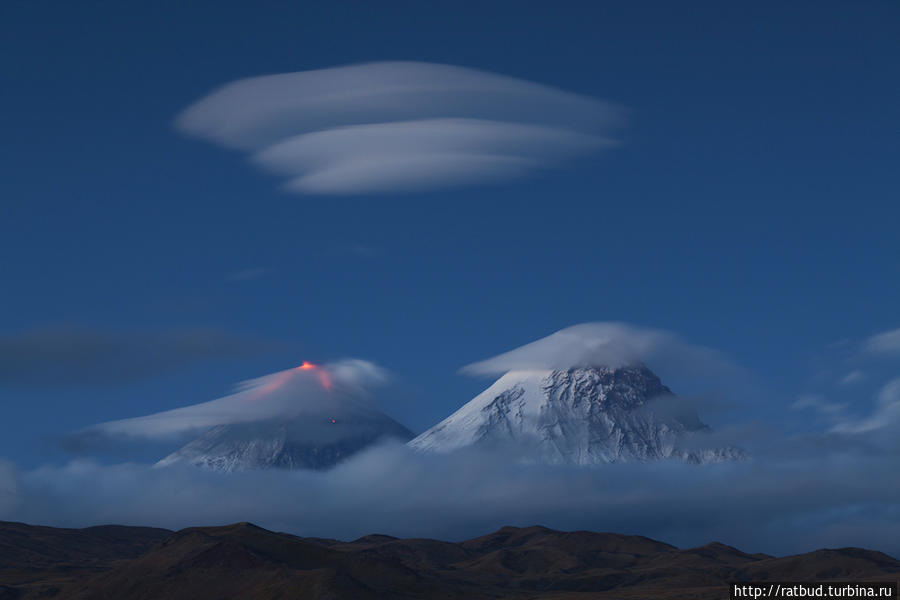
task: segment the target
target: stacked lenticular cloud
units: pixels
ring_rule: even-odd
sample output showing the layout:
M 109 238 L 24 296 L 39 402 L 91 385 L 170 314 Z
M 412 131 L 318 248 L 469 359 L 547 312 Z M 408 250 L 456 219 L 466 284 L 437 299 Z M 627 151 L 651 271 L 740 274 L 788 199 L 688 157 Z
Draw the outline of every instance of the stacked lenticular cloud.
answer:
M 506 180 L 614 145 L 611 133 L 621 124 L 622 110 L 604 102 L 530 82 L 457 66 L 412 62 L 382 62 L 272 75 L 233 81 L 187 108 L 177 119 L 177 127 L 185 133 L 250 154 L 251 162 L 288 178 L 285 188 L 298 193 L 345 194 L 421 190 Z

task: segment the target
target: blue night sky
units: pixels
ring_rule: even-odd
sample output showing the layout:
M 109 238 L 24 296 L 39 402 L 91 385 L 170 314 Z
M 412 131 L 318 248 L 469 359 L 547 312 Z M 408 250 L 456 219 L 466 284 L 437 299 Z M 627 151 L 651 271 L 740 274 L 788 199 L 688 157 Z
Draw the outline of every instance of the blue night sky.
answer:
M 70 459 L 59 438 L 94 423 L 155 412 L 222 396 L 235 382 L 298 365 L 352 356 L 374 361 L 392 372 L 395 383 L 379 402 L 386 411 L 418 433 L 443 418 L 490 383 L 457 373 L 459 368 L 584 321 L 620 321 L 674 332 L 690 342 L 717 349 L 748 372 L 756 393 L 721 418 L 807 428 L 809 415 L 788 408 L 803 393 L 841 399 L 861 415 L 900 361 L 863 364 L 853 349 L 871 336 L 900 328 L 900 35 L 900 6 L 895 2 L 451 2 L 233 3 L 5 2 L 0 10 L 0 356 L 7 366 L 0 368 L 0 455 L 25 468 Z M 177 132 L 175 116 L 218 86 L 237 79 L 380 60 L 410 60 L 463 66 L 522 79 L 613 102 L 628 111 L 619 146 L 510 182 L 404 193 L 320 195 L 285 192 L 279 178 L 250 165 L 245 155 Z M 856 388 L 829 384 L 855 369 L 865 374 Z M 676 377 L 667 380 L 676 392 L 691 390 Z

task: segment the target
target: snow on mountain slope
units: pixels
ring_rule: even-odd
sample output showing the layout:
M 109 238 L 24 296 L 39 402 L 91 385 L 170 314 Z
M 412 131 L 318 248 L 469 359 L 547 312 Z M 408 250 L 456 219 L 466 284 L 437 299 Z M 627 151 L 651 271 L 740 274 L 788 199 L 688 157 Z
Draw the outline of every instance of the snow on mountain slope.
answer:
M 103 425 L 118 430 L 147 429 L 169 431 L 196 430 L 200 436 L 158 462 L 157 467 L 188 464 L 220 471 L 276 468 L 295 469 L 324 469 L 375 443 L 390 438 L 406 442 L 414 436 L 409 430 L 379 410 L 368 398 L 365 384 L 384 377 L 374 365 L 361 361 L 348 360 L 323 366 L 309 364 L 247 382 L 239 386 L 235 394 L 214 401 L 140 418 Z
M 373 409 L 369 414 L 356 412 L 355 414 L 335 409 L 321 415 L 305 415 L 301 417 L 216 426 L 156 464 L 161 467 L 179 464 L 190 464 L 208 469 L 227 472 L 240 470 L 278 468 L 291 469 L 325 469 L 378 442 L 393 438 L 402 442 L 414 437 L 410 431 L 389 417 Z
M 587 464 L 678 458 L 695 463 L 719 462 L 743 457 L 745 453 L 735 448 L 697 448 L 698 437 L 709 430 L 692 410 L 686 410 L 674 399 L 671 391 L 645 365 L 618 367 L 590 367 L 554 370 L 511 371 L 449 417 L 408 443 L 414 449 L 444 453 L 468 446 L 514 446 L 526 456 L 552 463 Z

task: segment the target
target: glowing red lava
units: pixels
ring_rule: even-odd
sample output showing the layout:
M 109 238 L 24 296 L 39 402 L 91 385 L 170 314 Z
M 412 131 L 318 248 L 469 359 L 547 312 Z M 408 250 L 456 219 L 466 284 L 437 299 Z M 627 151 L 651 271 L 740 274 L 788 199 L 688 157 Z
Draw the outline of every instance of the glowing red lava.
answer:
M 317 370 L 319 375 L 319 380 L 322 386 L 325 390 L 330 391 L 332 383 L 330 376 L 327 371 L 319 368 L 319 366 L 304 360 L 303 363 L 295 369 L 302 370 Z
M 319 372 L 319 379 L 322 386 L 326 391 L 331 391 L 332 383 L 330 375 L 324 370 Z

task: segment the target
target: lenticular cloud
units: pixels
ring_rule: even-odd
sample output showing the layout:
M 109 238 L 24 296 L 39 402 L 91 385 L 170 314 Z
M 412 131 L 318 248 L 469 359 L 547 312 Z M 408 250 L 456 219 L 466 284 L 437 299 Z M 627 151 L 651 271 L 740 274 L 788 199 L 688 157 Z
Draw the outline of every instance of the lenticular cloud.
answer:
M 381 62 L 250 78 L 229 83 L 184 110 L 175 124 L 183 132 L 248 154 L 258 167 L 289 177 L 285 189 L 301 193 L 346 194 L 416 190 L 507 180 L 615 145 L 611 132 L 621 124 L 621 110 L 598 100 L 513 78 L 456 66 L 411 62 Z
M 663 368 L 674 368 L 680 371 L 697 370 L 708 376 L 711 371 L 736 373 L 738 369 L 726 358 L 713 349 L 691 344 L 668 331 L 638 327 L 621 322 L 594 322 L 570 326 L 538 340 L 496 356 L 464 366 L 460 371 L 473 375 L 496 375 L 516 370 L 547 370 L 597 366 L 619 367 L 647 362 Z

